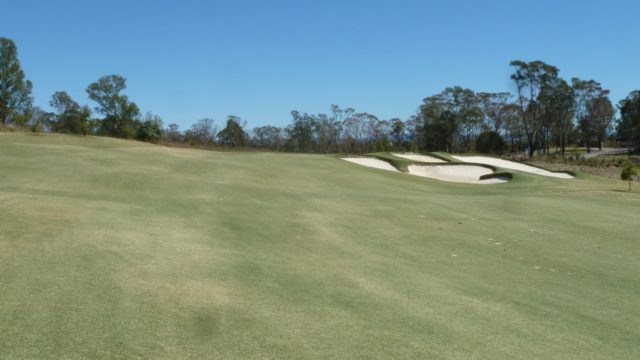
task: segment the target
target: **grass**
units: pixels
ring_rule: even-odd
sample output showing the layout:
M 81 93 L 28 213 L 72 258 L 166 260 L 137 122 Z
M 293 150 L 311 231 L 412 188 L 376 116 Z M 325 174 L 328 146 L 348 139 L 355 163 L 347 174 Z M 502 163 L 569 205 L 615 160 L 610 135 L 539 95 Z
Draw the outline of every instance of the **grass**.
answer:
M 508 184 L 482 186 L 448 183 L 358 166 L 329 156 L 262 153 L 225 153 L 163 147 L 106 138 L 0 133 L 0 358 L 218 358 L 225 359 L 402 358 L 495 359 L 637 359 L 640 355 L 640 261 L 639 192 L 626 193 L 628 183 L 580 174 L 577 179 L 567 180 L 516 173 Z

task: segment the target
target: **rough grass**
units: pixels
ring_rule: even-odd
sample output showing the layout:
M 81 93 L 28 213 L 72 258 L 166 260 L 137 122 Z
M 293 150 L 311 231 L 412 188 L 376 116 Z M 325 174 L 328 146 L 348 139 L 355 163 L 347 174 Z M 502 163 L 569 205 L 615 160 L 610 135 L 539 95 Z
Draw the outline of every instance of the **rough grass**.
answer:
M 104 138 L 0 133 L 0 358 L 217 358 L 226 359 L 399 358 L 502 359 L 637 359 L 640 355 L 640 295 L 639 192 L 626 193 L 626 182 L 581 175 L 572 181 L 518 173 L 506 184 L 482 186 L 448 183 L 358 166 L 329 156 L 258 153 L 224 153 L 170 148 Z

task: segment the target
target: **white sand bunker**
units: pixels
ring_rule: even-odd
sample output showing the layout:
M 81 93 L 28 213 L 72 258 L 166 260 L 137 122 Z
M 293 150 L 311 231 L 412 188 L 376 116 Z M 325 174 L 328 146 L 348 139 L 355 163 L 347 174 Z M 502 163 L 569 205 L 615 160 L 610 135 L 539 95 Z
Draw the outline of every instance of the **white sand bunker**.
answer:
M 376 158 L 360 157 L 352 157 L 348 158 L 341 158 L 344 160 L 361 165 L 375 168 L 385 170 L 391 171 L 398 172 L 398 170 L 388 162 Z
M 444 163 L 447 162 L 443 160 L 432 156 L 418 154 L 408 153 L 403 154 L 397 153 L 392 153 L 393 156 L 395 156 L 406 159 L 411 160 L 430 163 Z
M 525 172 L 539 175 L 560 178 L 567 179 L 571 179 L 574 177 L 565 173 L 559 173 L 553 172 L 528 165 L 516 162 L 496 158 L 481 156 L 453 156 L 454 158 L 464 162 L 477 163 L 491 165 L 507 169 L 510 169 Z
M 480 166 L 470 165 L 437 165 L 431 166 L 413 165 L 409 165 L 408 170 L 410 174 L 444 181 L 475 184 L 489 184 L 504 183 L 508 180 L 497 178 L 493 178 L 484 180 L 480 180 L 481 176 L 494 173 L 491 169 Z

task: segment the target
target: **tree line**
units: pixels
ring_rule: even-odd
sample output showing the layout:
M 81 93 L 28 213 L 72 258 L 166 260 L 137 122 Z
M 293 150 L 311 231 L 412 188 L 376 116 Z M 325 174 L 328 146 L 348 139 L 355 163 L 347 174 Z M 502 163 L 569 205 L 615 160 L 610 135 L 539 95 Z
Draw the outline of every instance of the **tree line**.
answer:
M 478 92 L 458 86 L 446 88 L 440 93 L 424 98 L 415 114 L 407 119 L 381 119 L 372 114 L 332 104 L 327 113 L 311 114 L 292 110 L 290 123 L 286 127 L 264 126 L 247 129 L 247 123 L 237 116 L 229 115 L 221 131 L 212 118 L 200 119 L 183 132 L 174 122 L 165 127 L 161 118 L 153 113 L 142 114 L 138 106 L 125 95 L 126 79 L 119 75 L 107 75 L 88 85 L 85 92 L 95 104 L 93 108 L 78 103 L 65 91 L 55 91 L 49 102 L 52 113 L 33 106 L 32 85 L 21 68 L 15 43 L 4 36 L 0 41 L 0 127 L 9 124 L 27 126 L 33 130 L 85 135 L 107 136 L 151 142 L 177 143 L 198 146 L 250 147 L 279 151 L 321 153 L 362 153 L 393 150 L 506 153 L 546 153 L 558 148 L 563 155 L 568 145 L 579 145 L 587 148 L 600 147 L 607 138 L 613 135 L 624 141 L 630 147 L 640 145 L 640 90 L 633 91 L 615 107 L 609 97 L 609 90 L 597 81 L 575 78 L 564 80 L 555 66 L 539 61 L 528 62 L 517 60 L 510 63 L 511 79 L 515 92 Z

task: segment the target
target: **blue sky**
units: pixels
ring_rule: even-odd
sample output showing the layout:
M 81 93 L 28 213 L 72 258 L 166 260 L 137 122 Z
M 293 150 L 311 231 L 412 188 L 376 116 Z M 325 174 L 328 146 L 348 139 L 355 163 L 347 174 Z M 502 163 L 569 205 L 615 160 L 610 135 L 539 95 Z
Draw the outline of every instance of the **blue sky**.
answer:
M 35 105 L 46 108 L 52 92 L 65 89 L 80 103 L 92 105 L 84 90 L 88 84 L 107 74 L 121 74 L 129 80 L 126 94 L 144 110 L 160 115 L 166 124 L 177 122 L 183 130 L 202 117 L 213 117 L 220 126 L 228 115 L 241 116 L 250 127 L 268 124 L 283 126 L 290 121 L 289 111 L 328 112 L 331 103 L 375 114 L 381 118 L 407 118 L 414 113 L 424 97 L 437 93 L 448 86 L 460 85 L 478 91 L 511 91 L 509 62 L 514 59 L 541 60 L 559 67 L 563 77 L 594 78 L 612 91 L 612 101 L 617 102 L 633 90 L 640 89 L 640 27 L 637 21 L 640 5 L 637 1 L 546 0 L 542 1 L 332 1 L 193 1 L 58 1 L 0 0 L 3 15 L 0 24 L 0 35 L 13 39 L 17 44 L 21 61 L 28 78 L 34 82 Z

